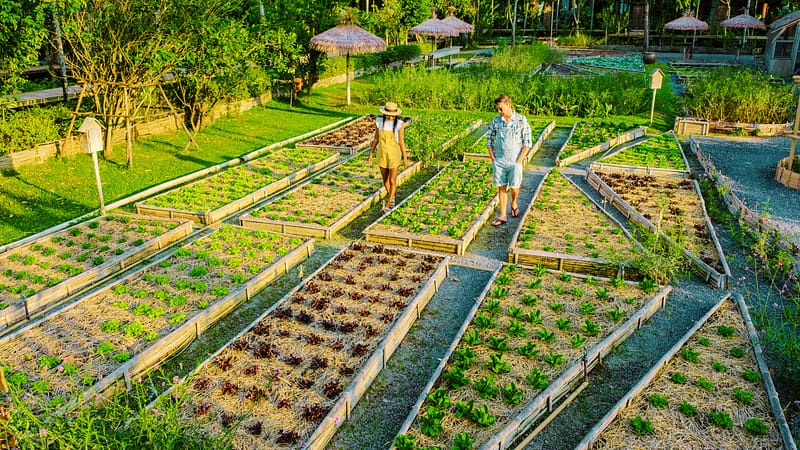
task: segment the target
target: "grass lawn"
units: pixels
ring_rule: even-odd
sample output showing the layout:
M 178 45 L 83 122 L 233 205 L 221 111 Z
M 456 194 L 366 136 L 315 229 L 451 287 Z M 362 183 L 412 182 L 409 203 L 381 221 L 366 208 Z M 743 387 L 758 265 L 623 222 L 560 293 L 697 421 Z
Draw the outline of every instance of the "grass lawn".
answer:
M 346 117 L 351 113 L 338 112 L 333 109 L 297 104 L 293 107 L 274 101 L 261 108 L 255 108 L 234 117 L 222 118 L 201 132 L 197 138 L 200 149 L 192 147 L 184 151 L 188 137 L 181 132 L 141 139 L 134 144 L 133 169 L 126 169 L 124 144 L 116 147 L 111 160 L 99 160 L 105 202 L 109 203 L 165 181 L 235 158 L 265 146 L 318 128 Z M 11 242 L 94 210 L 99 206 L 90 155 L 79 155 L 74 157 L 50 160 L 45 164 L 20 167 L 17 171 L 0 174 L 0 244 Z

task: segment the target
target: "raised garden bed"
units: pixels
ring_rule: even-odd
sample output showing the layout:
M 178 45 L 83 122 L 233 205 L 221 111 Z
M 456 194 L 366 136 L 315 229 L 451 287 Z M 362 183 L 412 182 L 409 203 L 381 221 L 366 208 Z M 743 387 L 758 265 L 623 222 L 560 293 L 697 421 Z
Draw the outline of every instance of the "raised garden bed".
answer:
M 796 449 L 768 370 L 761 353 L 756 332 L 741 296 L 734 301 L 727 295 L 678 342 L 592 429 L 577 448 L 659 448 L 666 445 L 683 448 L 773 448 Z
M 311 182 L 293 190 L 261 208 L 241 217 L 241 224 L 249 228 L 281 232 L 296 235 L 320 237 L 330 239 L 333 235 L 387 195 L 382 183 L 377 165 L 367 165 L 367 154 L 353 156 L 354 157 L 327 173 L 315 177 Z M 421 169 L 421 162 L 415 162 L 397 175 L 398 185 L 406 181 Z
M 342 126 L 296 144 L 296 148 L 301 149 L 306 149 L 331 150 L 346 154 L 354 154 L 367 147 L 374 137 L 376 128 L 373 114 L 362 117 Z
M 454 254 L 463 255 L 480 228 L 489 218 L 496 205 L 496 190 L 491 184 L 492 170 L 491 165 L 478 161 L 467 161 L 463 162 L 452 162 L 400 204 L 390 213 L 366 228 L 364 234 L 368 242 L 405 246 Z
M 180 220 L 163 220 L 140 216 L 108 215 L 79 224 L 52 235 L 39 239 L 0 256 L 0 329 L 7 328 L 46 308 L 53 306 L 60 300 L 83 288 L 100 281 L 118 271 L 123 270 L 193 231 L 191 222 Z
M 632 55 L 606 56 L 597 56 L 579 57 L 571 58 L 570 63 L 594 68 L 607 69 L 612 69 L 618 71 L 640 72 L 644 73 L 645 69 L 641 54 L 636 54 Z
M 609 202 L 629 220 L 639 224 L 653 232 L 659 232 L 665 238 L 674 243 L 675 237 L 681 237 L 684 254 L 692 263 L 693 271 L 715 287 L 725 288 L 730 278 L 730 271 L 706 210 L 697 180 L 665 178 L 616 173 L 594 173 L 590 168 L 586 175 L 587 182 L 600 193 L 604 200 L 604 205 Z
M 482 122 L 475 113 L 469 113 L 449 111 L 426 111 L 426 113 L 414 119 L 414 126 L 405 132 L 405 141 L 407 148 L 410 153 L 409 158 L 413 155 L 415 159 L 433 161 L 441 158 L 444 152 L 457 141 L 472 132 L 480 126 Z
M 126 380 L 154 366 L 189 343 L 216 321 L 253 295 L 278 276 L 307 257 L 313 250 L 313 241 L 226 225 L 163 258 L 142 270 L 70 305 L 60 311 L 9 335 L 0 341 L 0 359 L 7 367 L 8 378 L 19 388 L 41 397 L 53 407 L 63 404 L 85 390 L 85 397 L 103 391 L 120 379 Z
M 211 422 L 202 429 L 211 435 L 227 432 L 232 433 L 234 449 L 322 449 L 339 427 L 348 419 L 353 408 L 385 365 L 446 275 L 448 258 L 358 242 L 344 249 L 215 354 L 202 363 L 185 382 L 189 396 L 182 410 L 185 420 Z
M 524 212 L 509 249 L 508 262 L 530 266 L 541 265 L 547 268 L 610 278 L 617 277 L 638 281 L 643 277 L 631 266 L 640 253 L 627 230 L 612 217 L 595 204 L 573 183 L 554 169 L 537 188 L 529 208 Z
M 636 285 L 617 279 L 612 281 L 548 272 L 545 268 L 524 269 L 508 264 L 495 277 L 473 309 L 454 342 L 404 424 L 394 444 L 397 449 L 422 448 L 439 445 L 443 448 L 508 448 L 527 431 L 531 424 L 554 408 L 600 359 L 629 335 L 664 304 L 671 287 L 660 289 L 652 283 Z
M 589 165 L 595 171 L 626 173 L 663 177 L 690 178 L 688 162 L 680 144 L 671 130 L 655 137 L 622 148 Z
M 215 223 L 234 213 L 251 206 L 280 190 L 338 162 L 339 154 L 325 149 L 307 148 L 309 149 L 282 149 L 243 165 L 235 167 L 136 204 L 137 213 L 162 217 L 174 217 L 187 218 L 203 224 Z
M 541 147 L 544 141 L 556 127 L 556 121 L 542 122 L 534 122 L 530 123 L 532 130 L 532 136 L 535 136 L 534 141 L 525 158 L 524 164 L 527 164 L 533 156 Z M 490 160 L 486 144 L 486 134 L 488 130 L 488 124 L 483 131 L 481 138 L 477 140 L 471 147 L 469 152 L 464 152 L 463 157 L 463 161 L 472 160 Z
M 627 125 L 603 122 L 594 123 L 590 122 L 577 122 L 573 127 L 567 139 L 557 155 L 556 166 L 566 166 L 608 150 L 616 146 L 641 137 L 645 135 L 646 127 L 641 127 L 626 131 Z

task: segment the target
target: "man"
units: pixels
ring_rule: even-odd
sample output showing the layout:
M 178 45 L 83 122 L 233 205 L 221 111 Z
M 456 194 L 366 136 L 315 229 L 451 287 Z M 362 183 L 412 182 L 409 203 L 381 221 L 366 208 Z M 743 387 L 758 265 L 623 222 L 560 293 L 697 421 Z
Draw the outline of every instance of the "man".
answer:
M 505 224 L 507 220 L 508 193 L 511 198 L 511 217 L 518 217 L 520 213 L 517 201 L 523 176 L 522 164 L 532 144 L 531 129 L 527 119 L 513 110 L 512 102 L 509 96 L 502 93 L 494 102 L 499 116 L 495 117 L 488 128 L 487 143 L 488 150 L 493 163 L 494 173 L 493 182 L 498 188 L 499 216 L 491 223 L 495 227 Z

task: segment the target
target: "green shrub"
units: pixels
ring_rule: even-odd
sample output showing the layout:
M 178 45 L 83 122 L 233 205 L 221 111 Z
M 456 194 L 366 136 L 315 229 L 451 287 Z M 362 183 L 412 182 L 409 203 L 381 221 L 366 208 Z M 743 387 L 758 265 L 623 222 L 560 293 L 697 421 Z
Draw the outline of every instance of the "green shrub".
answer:
M 6 112 L 4 120 L 0 120 L 0 155 L 5 155 L 34 148 L 37 144 L 55 141 L 60 138 L 65 132 L 70 120 L 70 110 L 62 105 L 57 106 L 33 107 L 17 111 Z

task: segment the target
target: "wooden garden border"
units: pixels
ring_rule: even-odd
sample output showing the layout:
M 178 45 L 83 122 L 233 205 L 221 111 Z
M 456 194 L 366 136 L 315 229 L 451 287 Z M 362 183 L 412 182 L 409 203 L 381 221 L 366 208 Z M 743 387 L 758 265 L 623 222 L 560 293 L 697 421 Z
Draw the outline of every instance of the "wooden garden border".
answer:
M 368 139 L 354 146 L 345 146 L 319 145 L 306 143 L 309 139 L 302 141 L 294 145 L 297 149 L 310 148 L 336 151 L 343 154 L 352 155 L 357 153 L 370 145 L 373 137 L 371 135 Z M 359 117 L 352 121 L 333 129 L 329 130 L 319 136 L 333 133 L 341 129 L 351 125 L 362 119 L 371 117 L 369 114 L 364 116 Z
M 659 177 L 680 178 L 686 179 L 691 177 L 690 166 L 680 143 L 672 130 L 665 132 L 671 134 L 681 154 L 686 170 L 682 170 L 653 167 L 646 167 L 620 164 L 606 163 L 599 161 L 592 162 L 589 167 L 593 170 L 615 173 L 626 173 Z M 654 136 L 645 140 L 629 145 L 622 146 L 614 150 L 603 156 L 603 158 L 607 158 L 627 149 L 648 141 L 659 136 Z
M 243 302 L 248 300 L 271 282 L 311 255 L 314 250 L 314 240 L 310 239 L 285 255 L 238 287 L 228 295 L 218 300 L 212 305 L 189 319 L 169 334 L 157 340 L 149 347 L 118 367 L 112 372 L 83 392 L 82 399 L 73 399 L 68 405 L 78 401 L 87 401 L 93 398 L 95 394 L 101 394 L 118 384 L 121 377 L 126 387 L 131 388 L 131 378 L 148 370 L 174 354 L 193 341 L 208 328 Z M 141 275 L 143 271 L 170 257 L 173 253 L 169 253 L 122 279 L 117 280 L 101 289 L 86 296 L 62 309 L 57 314 L 61 314 L 81 305 L 86 300 L 112 291 L 115 286 L 128 282 Z M 27 326 L 1 338 L 0 341 L 13 338 L 26 331 Z M 35 323 L 46 320 L 51 316 L 41 319 Z
M 323 160 L 301 169 L 242 197 L 216 209 L 204 212 L 154 206 L 149 205 L 144 202 L 134 204 L 138 213 L 159 217 L 184 218 L 206 225 L 215 223 L 237 212 L 254 205 L 265 198 L 302 180 L 311 175 L 335 164 L 339 161 L 339 154 L 335 154 Z M 202 183 L 205 179 L 192 182 L 186 186 Z M 274 154 L 269 154 L 262 158 L 269 158 Z
M 800 174 L 786 168 L 786 167 L 789 162 L 789 156 L 780 160 L 779 161 L 776 170 L 775 180 L 791 189 L 800 190 Z
M 375 379 L 386 366 L 389 359 L 400 344 L 449 273 L 450 258 L 445 256 L 414 298 L 408 304 L 391 329 L 387 330 L 386 335 L 344 391 L 339 396 L 338 400 L 305 443 L 304 449 L 323 449 L 336 431 L 345 421 L 350 419 L 353 409 Z M 294 288 L 208 358 L 181 381 L 186 380 L 209 364 L 223 351 L 275 310 L 280 307 L 309 281 L 325 269 L 344 251 L 350 249 L 347 245 L 316 270 L 310 274 Z M 168 395 L 175 387 L 174 385 L 162 395 Z
M 545 175 L 537 187 L 528 207 L 521 216 L 508 250 L 508 262 L 528 266 L 540 265 L 548 269 L 578 273 L 608 278 L 617 277 L 632 281 L 640 281 L 645 277 L 639 271 L 632 267 L 622 264 L 610 262 L 602 259 L 582 256 L 535 250 L 525 249 L 515 245 L 526 221 L 527 215 L 531 213 L 534 203 L 547 177 Z M 606 219 L 619 228 L 631 243 L 641 249 L 641 245 L 635 240 L 629 231 L 600 205 L 590 197 L 576 184 L 570 178 L 565 177 L 579 192 L 606 216 Z
M 272 231 L 287 234 L 303 236 L 319 237 L 330 240 L 334 234 L 343 228 L 365 211 L 388 195 L 382 185 L 379 189 L 331 225 L 325 226 L 311 223 L 291 222 L 257 217 L 247 214 L 240 218 L 240 224 L 246 228 Z M 397 181 L 398 185 L 402 184 L 418 172 L 422 166 L 422 161 L 417 161 L 397 175 Z
M 764 360 L 762 351 L 758 342 L 758 338 L 746 305 L 741 295 L 737 294 L 732 298 L 731 294 L 727 294 L 714 306 L 669 350 L 655 364 L 613 407 L 589 432 L 577 446 L 576 450 L 591 449 L 601 434 L 616 418 L 618 414 L 632 403 L 633 399 L 648 387 L 657 377 L 663 369 L 686 343 L 723 305 L 728 300 L 733 301 L 742 315 L 743 320 L 748 331 L 748 335 L 756 357 L 757 365 L 767 393 L 772 411 L 778 424 L 779 431 L 783 440 L 784 450 L 797 450 L 785 417 L 767 365 Z
M 480 448 L 484 450 L 509 448 L 520 437 L 540 418 L 554 410 L 559 400 L 565 396 L 609 353 L 643 325 L 654 313 L 665 306 L 667 297 L 672 290 L 672 286 L 667 286 L 662 289 L 609 335 L 589 350 L 584 357 L 565 370 L 561 375 L 529 402 L 523 410 L 487 442 L 482 444 Z M 498 269 L 492 277 L 479 300 L 473 307 L 448 350 L 401 427 L 398 434 L 405 434 L 412 425 L 426 398 L 428 393 L 442 373 L 447 363 L 460 342 L 468 326 L 481 305 L 499 271 Z
M 166 220 L 165 221 L 178 223 L 177 227 L 151 239 L 138 246 L 130 248 L 120 255 L 111 258 L 102 264 L 91 268 L 54 286 L 43 290 L 28 298 L 24 298 L 0 311 L 0 332 L 23 320 L 29 320 L 33 313 L 48 307 L 82 289 L 92 284 L 103 280 L 117 272 L 125 269 L 145 258 L 160 251 L 170 244 L 192 233 L 192 222 L 180 220 Z M 130 217 L 135 220 L 147 220 L 153 218 L 132 215 L 125 217 Z M 46 244 L 46 239 L 42 238 L 29 244 L 32 245 L 37 243 Z
M 527 165 L 535 154 L 541 147 L 543 143 L 549 136 L 556 127 L 556 122 L 553 120 L 547 124 L 543 130 L 532 144 L 524 161 L 524 165 Z M 464 153 L 462 160 L 464 161 L 471 160 L 490 160 L 488 153 Z
M 681 246 L 683 255 L 690 260 L 693 271 L 713 287 L 727 289 L 731 274 L 719 241 L 706 211 L 705 204 L 697 180 L 692 180 L 695 190 L 703 210 L 706 225 L 719 257 L 724 273 L 720 273 Z M 586 170 L 586 180 L 603 198 L 603 210 L 608 202 L 630 221 L 641 225 L 652 232 L 656 232 L 656 227 L 648 220 L 617 194 L 590 169 Z M 659 235 L 667 242 L 674 246 L 678 245 L 663 232 Z
M 384 217 L 390 213 L 387 213 L 363 230 L 366 241 L 383 244 L 407 247 L 458 255 L 464 255 L 467 247 L 474 239 L 480 229 L 490 217 L 499 202 L 495 195 L 484 211 L 472 224 L 460 239 L 441 236 L 434 236 L 404 232 L 379 231 L 374 229 Z M 406 198 L 398 206 L 404 203 L 419 193 L 428 184 L 437 178 L 441 172 L 433 177 Z
M 597 154 L 608 150 L 618 145 L 644 136 L 646 131 L 646 127 L 639 127 L 620 134 L 610 140 L 581 151 L 561 160 L 561 155 L 568 144 L 579 122 L 575 123 L 567 139 L 559 151 L 556 160 L 556 166 L 561 167 L 569 165 Z
M 711 180 L 718 186 L 722 188 L 722 196 L 729 212 L 737 217 L 750 226 L 755 228 L 759 232 L 765 232 L 772 233 L 778 244 L 784 249 L 796 254 L 800 248 L 800 235 L 784 236 L 778 223 L 769 217 L 762 216 L 759 212 L 751 209 L 730 189 L 731 183 L 729 178 L 716 169 L 709 156 L 703 153 L 696 139 L 689 137 L 690 149 Z
M 106 210 L 112 210 L 126 205 L 141 199 L 155 195 L 183 184 L 206 176 L 231 166 L 246 162 L 261 156 L 267 151 L 281 147 L 345 123 L 351 121 L 353 117 L 349 117 L 312 131 L 271 144 L 234 159 L 167 181 L 106 205 Z M 7 244 L 0 246 L 0 254 L 12 249 L 33 241 L 94 217 L 101 213 L 98 209 L 49 228 L 35 234 Z

